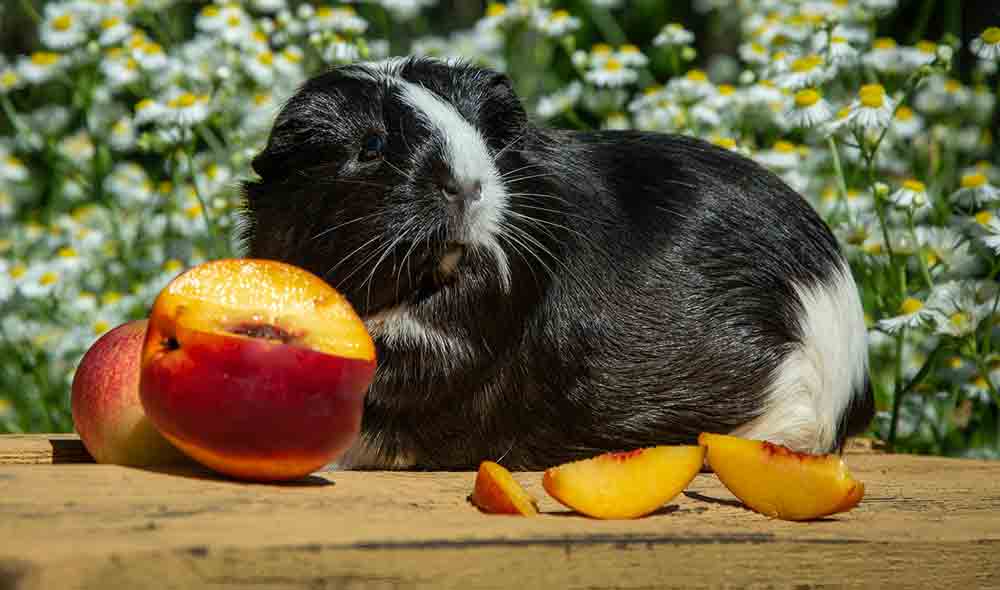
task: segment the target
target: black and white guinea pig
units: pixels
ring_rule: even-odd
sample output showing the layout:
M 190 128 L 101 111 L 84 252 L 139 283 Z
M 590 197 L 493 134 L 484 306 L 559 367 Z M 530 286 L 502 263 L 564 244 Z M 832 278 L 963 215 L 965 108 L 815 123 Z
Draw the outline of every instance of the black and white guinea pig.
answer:
M 377 346 L 378 370 L 367 396 L 361 439 L 341 463 L 354 468 L 474 468 L 482 459 L 500 460 L 512 468 L 537 469 L 607 451 L 694 441 L 703 430 L 779 442 L 808 453 L 837 451 L 847 435 L 864 430 L 873 414 L 863 313 L 856 285 L 834 237 L 808 203 L 773 174 L 744 157 L 690 137 L 640 132 L 570 132 L 533 126 L 505 75 L 464 63 L 412 58 L 339 67 L 307 81 L 279 112 L 266 147 L 252 162 L 261 179 L 245 184 L 248 255 L 291 262 L 318 274 L 343 293 L 363 318 Z

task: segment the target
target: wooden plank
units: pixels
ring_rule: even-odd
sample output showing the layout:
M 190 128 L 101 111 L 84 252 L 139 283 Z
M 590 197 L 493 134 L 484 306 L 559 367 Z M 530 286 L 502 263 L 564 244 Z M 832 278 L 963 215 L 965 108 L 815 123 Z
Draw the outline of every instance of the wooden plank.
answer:
M 77 436 L 72 434 L 26 434 L 24 435 L 0 435 L 0 465 L 19 464 L 89 463 L 93 463 L 93 459 Z
M 0 588 L 299 588 L 522 588 L 779 587 L 1000 587 L 1000 463 L 884 454 L 853 454 L 846 458 L 854 474 L 866 484 L 867 496 L 855 511 L 815 522 L 795 523 L 772 520 L 743 509 L 712 474 L 700 474 L 683 494 L 652 516 L 632 521 L 598 521 L 572 514 L 544 494 L 540 473 L 522 472 L 514 475 L 539 501 L 543 515 L 529 518 L 483 515 L 466 501 L 475 476 L 470 472 L 321 472 L 299 483 L 278 485 L 251 484 L 227 480 L 192 466 L 158 471 L 92 464 L 0 465 Z

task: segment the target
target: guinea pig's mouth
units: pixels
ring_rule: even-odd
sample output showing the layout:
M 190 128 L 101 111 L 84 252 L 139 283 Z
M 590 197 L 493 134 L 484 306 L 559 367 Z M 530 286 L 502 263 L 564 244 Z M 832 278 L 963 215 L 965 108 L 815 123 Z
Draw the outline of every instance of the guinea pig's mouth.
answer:
M 430 254 L 414 275 L 409 292 L 394 292 L 393 296 L 384 301 L 375 302 L 369 307 L 363 310 L 362 317 L 366 319 L 372 319 L 390 310 L 404 305 L 415 306 L 429 299 L 457 281 L 460 273 L 458 271 L 466 253 L 466 245 L 459 242 L 448 242 L 440 254 Z

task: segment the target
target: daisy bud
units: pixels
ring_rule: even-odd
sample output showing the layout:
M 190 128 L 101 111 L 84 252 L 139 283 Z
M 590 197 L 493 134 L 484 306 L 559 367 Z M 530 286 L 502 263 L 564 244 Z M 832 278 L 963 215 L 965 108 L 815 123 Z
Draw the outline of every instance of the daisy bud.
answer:
M 874 184 L 874 193 L 877 199 L 883 199 L 888 196 L 890 190 L 889 186 L 885 183 L 880 181 Z

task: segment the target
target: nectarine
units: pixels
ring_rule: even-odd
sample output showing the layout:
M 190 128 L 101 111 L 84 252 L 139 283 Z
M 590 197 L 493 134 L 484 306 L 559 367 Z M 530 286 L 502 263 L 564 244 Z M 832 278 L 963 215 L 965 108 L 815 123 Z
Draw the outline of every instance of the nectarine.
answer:
M 97 462 L 134 466 L 149 466 L 184 461 L 186 457 L 161 436 L 146 416 L 140 401 L 139 389 L 141 352 L 147 326 L 147 320 L 134 320 L 116 327 L 103 335 L 92 344 L 81 360 L 74 375 L 71 390 L 71 410 L 75 428 L 88 452 Z
M 348 301 L 318 277 L 296 266 L 274 261 L 247 259 L 226 259 L 204 263 L 181 274 L 164 288 L 154 303 L 142 355 L 141 401 L 154 425 L 179 448 L 208 467 L 235 477 L 259 480 L 280 480 L 300 478 L 337 459 L 355 440 L 359 432 L 364 398 L 376 367 L 374 344 L 364 325 Z
M 787 520 L 809 520 L 849 510 L 857 506 L 864 494 L 864 484 L 852 478 L 840 455 L 816 455 L 799 453 L 781 445 L 721 434 L 703 433 L 699 437 L 699 443 L 707 448 L 708 463 L 725 486 L 748 507 L 764 515 Z
M 699 472 L 704 458 L 704 449 L 697 446 L 657 446 L 624 452 L 610 453 L 549 468 L 543 475 L 543 487 L 555 500 L 576 511 L 595 518 L 608 519 L 629 519 L 647 515 L 677 496 Z
M 538 513 L 537 503 L 534 498 L 521 487 L 506 468 L 492 461 L 483 461 L 480 465 L 474 485 L 474 490 L 469 499 L 475 505 L 485 512 L 492 513 L 532 516 Z

